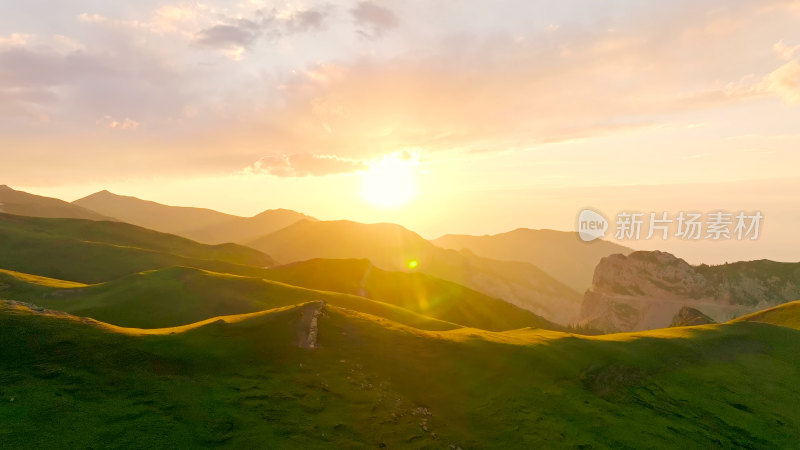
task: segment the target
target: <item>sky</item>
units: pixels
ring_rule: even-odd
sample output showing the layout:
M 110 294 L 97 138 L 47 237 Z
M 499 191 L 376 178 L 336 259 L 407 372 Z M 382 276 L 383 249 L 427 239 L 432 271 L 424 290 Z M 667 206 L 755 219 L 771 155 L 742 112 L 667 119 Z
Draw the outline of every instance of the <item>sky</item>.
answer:
M 400 223 L 430 239 L 446 233 L 498 233 L 522 227 L 572 230 L 579 209 L 591 206 L 611 218 L 619 211 L 763 211 L 765 228 L 757 242 L 628 242 L 630 247 L 667 249 L 693 262 L 716 263 L 741 259 L 800 260 L 796 225 L 800 219 L 800 32 L 800 1 L 764 0 L 642 1 L 290 1 L 125 2 L 32 0 L 0 4 L 0 182 L 29 192 L 72 200 L 102 189 L 176 205 L 201 206 L 248 216 L 269 208 L 291 208 L 319 218 Z

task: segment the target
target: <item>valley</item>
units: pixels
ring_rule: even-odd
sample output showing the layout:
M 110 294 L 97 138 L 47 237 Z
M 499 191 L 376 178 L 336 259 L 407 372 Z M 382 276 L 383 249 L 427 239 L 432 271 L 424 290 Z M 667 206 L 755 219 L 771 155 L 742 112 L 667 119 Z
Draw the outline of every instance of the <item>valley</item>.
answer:
M 65 218 L 60 206 L 36 218 L 0 213 L 0 438 L 5 447 L 171 447 L 170 443 L 193 447 L 272 448 L 388 447 L 393 448 L 634 448 L 645 439 L 653 447 L 709 448 L 714 447 L 786 448 L 799 439 L 800 416 L 792 405 L 800 396 L 792 380 L 800 379 L 800 311 L 792 298 L 798 280 L 796 264 L 761 261 L 694 267 L 667 253 L 636 252 L 602 257 L 585 298 L 529 262 L 492 260 L 466 251 L 442 249 L 400 226 L 300 220 L 247 246 L 233 243 L 206 244 L 115 220 Z M 592 319 L 582 323 L 573 322 L 578 312 Z

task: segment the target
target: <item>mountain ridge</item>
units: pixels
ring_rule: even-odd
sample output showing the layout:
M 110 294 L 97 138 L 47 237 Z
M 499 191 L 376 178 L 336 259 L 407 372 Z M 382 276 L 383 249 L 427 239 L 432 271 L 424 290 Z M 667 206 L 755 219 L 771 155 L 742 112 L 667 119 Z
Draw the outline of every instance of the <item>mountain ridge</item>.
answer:
M 581 311 L 581 323 L 609 332 L 631 331 L 666 327 L 682 307 L 696 308 L 717 322 L 725 322 L 736 317 L 800 298 L 800 263 L 784 263 L 765 260 L 745 261 L 714 266 L 703 265 L 693 266 L 670 253 L 658 251 L 638 251 L 627 255 L 612 255 L 603 259 L 596 269 L 592 288 L 585 293 Z
M 73 218 L 106 221 L 118 221 L 114 217 L 101 214 L 88 208 L 73 204 L 59 199 L 36 195 L 14 189 L 4 184 L 0 186 L 0 212 L 10 214 L 34 217 L 57 218 Z
M 123 221 L 158 231 L 175 234 L 200 242 L 209 244 L 232 243 L 242 244 L 251 239 L 282 228 L 302 219 L 316 220 L 302 213 L 283 208 L 266 210 L 250 217 L 245 217 L 224 213 L 208 208 L 173 206 L 129 196 L 114 194 L 107 190 L 103 190 L 71 202 L 74 204 L 112 215 Z
M 494 260 L 439 247 L 423 238 L 418 234 L 399 225 L 386 223 L 368 224 L 342 220 L 338 221 L 301 221 L 251 242 L 247 245 L 270 254 L 283 263 L 320 258 L 337 259 L 360 258 L 368 259 L 376 266 L 387 271 L 421 272 L 456 283 L 531 311 L 561 325 L 567 325 L 577 320 L 580 307 L 580 294 L 559 282 L 533 264 L 520 262 Z
M 590 242 L 580 240 L 577 233 L 573 232 L 543 229 L 518 228 L 507 232 L 477 236 L 453 234 L 447 234 L 431 241 L 440 247 L 458 250 L 466 248 L 478 256 L 501 260 L 528 262 L 535 265 L 574 290 L 581 293 L 590 288 L 594 270 L 602 257 L 617 253 L 627 254 L 634 250 L 618 244 L 600 239 Z

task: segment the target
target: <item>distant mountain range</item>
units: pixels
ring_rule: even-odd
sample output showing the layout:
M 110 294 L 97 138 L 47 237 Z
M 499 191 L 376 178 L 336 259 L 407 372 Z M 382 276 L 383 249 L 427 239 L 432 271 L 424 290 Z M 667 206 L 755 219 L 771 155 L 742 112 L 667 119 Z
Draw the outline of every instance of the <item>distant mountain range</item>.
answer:
M 37 218 L 0 214 L 0 271 L 6 270 L 0 289 L 3 295 L 60 310 L 86 315 L 120 325 L 139 327 L 162 327 L 206 319 L 215 315 L 238 314 L 287 305 L 291 301 L 313 298 L 424 328 L 427 319 L 497 331 L 528 327 L 558 330 L 562 327 L 526 310 L 448 281 L 425 275 L 382 271 L 364 260 L 315 260 L 273 268 L 270 256 L 253 249 L 235 244 L 208 245 L 124 223 L 66 219 Z
M 176 234 L 202 243 L 215 244 L 232 242 L 241 244 L 282 228 L 302 219 L 315 220 L 309 216 L 293 211 L 284 209 L 268 210 L 252 217 L 241 217 L 203 208 L 169 206 L 128 196 L 121 196 L 104 190 L 75 201 L 72 204 L 136 225 L 167 233 Z
M 366 259 L 312 259 L 270 269 L 266 275 L 269 279 L 320 290 L 340 292 L 388 302 L 418 313 L 467 326 L 493 331 L 500 331 L 528 327 L 556 330 L 563 328 L 527 310 L 456 283 L 419 272 L 402 272 L 381 270 Z
M 249 243 L 251 247 L 272 255 L 281 262 L 300 261 L 316 258 L 366 258 L 381 269 L 393 271 L 409 271 L 425 273 L 460 284 L 493 297 L 499 298 L 560 324 L 568 324 L 577 320 L 581 296 L 534 265 L 529 263 L 494 260 L 477 256 L 471 253 L 445 249 L 436 246 L 415 233 L 395 224 L 365 224 L 348 221 L 313 221 L 303 220 Z
M 580 240 L 577 233 L 544 229 L 538 230 L 522 228 L 508 232 L 494 235 L 475 236 L 465 235 L 446 235 L 430 242 L 440 247 L 459 250 L 466 249 L 479 256 L 502 260 L 527 262 L 536 265 L 558 280 L 581 294 L 591 287 L 595 267 L 602 258 L 614 254 L 628 254 L 634 250 L 618 244 L 602 240 L 587 242 Z
M 107 216 L 90 209 L 58 199 L 40 196 L 31 194 L 21 191 L 17 191 L 6 185 L 0 185 L 0 212 L 17 215 L 37 217 L 64 218 L 74 218 L 94 220 L 116 220 L 111 216 Z
M 421 314 L 491 330 L 501 330 L 518 325 L 554 328 L 577 323 L 588 330 L 619 331 L 652 329 L 685 322 L 697 314 L 679 315 L 684 306 L 719 322 L 800 297 L 800 278 L 795 265 L 768 261 L 744 262 L 722 266 L 690 266 L 674 256 L 658 252 L 638 252 L 607 241 L 581 242 L 573 232 L 522 229 L 491 236 L 446 235 L 431 242 L 396 224 L 365 224 L 348 221 L 321 221 L 291 210 L 269 210 L 253 217 L 241 217 L 201 208 L 175 207 L 103 191 L 70 203 L 0 186 L 0 206 L 7 215 L 0 215 L 0 231 L 4 231 L 0 268 L 86 283 L 104 282 L 137 272 L 183 266 L 215 272 L 282 281 L 309 289 L 328 290 L 392 303 Z M 487 309 L 500 311 L 480 319 Z M 48 218 L 90 219 L 72 221 L 64 219 L 47 222 Z M 467 303 L 452 310 L 458 298 Z
M 797 381 L 800 377 L 800 302 L 783 303 L 800 298 L 800 264 L 753 261 L 717 266 L 695 266 L 664 252 L 637 252 L 602 257 L 584 297 L 527 260 L 539 251 L 543 267 L 567 277 L 565 261 L 595 258 L 615 246 L 568 243 L 572 234 L 521 229 L 499 238 L 509 261 L 479 255 L 493 250 L 462 235 L 458 250 L 441 248 L 399 225 L 310 220 L 295 212 L 265 214 L 265 218 L 238 218 L 210 210 L 171 207 L 106 193 L 94 195 L 128 218 L 172 230 L 168 233 L 124 222 L 76 205 L 5 189 L 0 191 L 15 211 L 53 218 L 0 213 L 0 448 L 207 448 L 596 448 L 686 448 L 794 448 L 800 437 Z M 185 237 L 201 230 L 208 236 L 236 236 L 247 243 L 207 244 Z M 598 336 L 584 334 L 662 327 L 671 328 Z M 548 267 L 548 255 L 560 262 Z M 273 231 L 282 220 L 293 222 Z

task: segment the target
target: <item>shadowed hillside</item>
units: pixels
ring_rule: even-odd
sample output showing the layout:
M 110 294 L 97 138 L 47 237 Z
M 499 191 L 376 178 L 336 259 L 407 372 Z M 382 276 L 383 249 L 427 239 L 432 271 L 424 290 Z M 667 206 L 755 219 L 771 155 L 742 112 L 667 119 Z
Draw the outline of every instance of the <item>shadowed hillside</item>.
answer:
M 177 236 L 165 234 L 119 222 L 102 222 L 72 219 L 47 219 L 0 214 L 0 268 L 73 281 L 92 283 L 109 280 L 140 271 L 179 265 L 195 267 L 229 273 L 247 274 L 261 272 L 260 267 L 273 264 L 270 257 L 253 249 L 233 244 L 211 246 L 197 243 Z
M 198 320 L 215 315 L 249 312 L 254 309 L 282 305 L 289 299 L 300 302 L 304 297 L 290 296 L 281 303 L 265 303 L 259 290 L 250 291 L 247 286 L 263 286 L 262 279 L 281 281 L 301 287 L 364 296 L 435 318 L 468 326 L 497 330 L 530 327 L 561 329 L 557 325 L 531 312 L 448 281 L 422 274 L 391 273 L 372 268 L 367 261 L 320 261 L 297 264 L 272 271 L 259 266 L 271 261 L 266 255 L 251 249 L 231 244 L 210 246 L 126 224 L 72 220 L 37 219 L 14 216 L 0 216 L 0 229 L 6 232 L 0 243 L 0 268 L 82 283 L 96 283 L 119 280 L 114 288 L 93 286 L 76 290 L 70 295 L 75 302 L 59 308 L 90 315 L 105 307 L 124 300 L 134 302 L 113 318 L 121 321 L 128 310 L 131 320 L 145 319 L 150 314 L 158 315 L 161 310 L 137 309 L 134 303 L 152 301 L 180 316 Z M 146 282 L 127 284 L 133 280 L 141 280 L 137 273 L 171 267 L 184 266 L 207 270 L 204 277 L 186 275 L 196 273 L 188 270 L 164 270 L 146 278 Z M 77 309 L 86 303 L 77 299 L 101 298 L 89 309 Z M 14 295 L 28 291 L 26 287 L 18 285 Z M 227 289 L 231 286 L 238 286 L 235 295 Z M 195 295 L 204 302 L 194 306 Z M 10 297 L 21 301 L 36 297 Z M 221 274 L 235 274 L 243 277 L 229 277 Z
M 33 276 L 0 269 L 0 292 L 4 298 L 33 303 L 39 306 L 94 318 L 117 325 L 144 328 L 175 326 L 220 315 L 240 314 L 316 299 L 426 329 L 450 328 L 455 324 L 492 330 L 507 330 L 528 327 L 556 330 L 561 328 L 530 312 L 468 290 L 463 287 L 429 277 L 409 286 L 417 291 L 394 292 L 393 288 L 413 275 L 382 272 L 368 278 L 368 286 L 379 283 L 376 294 L 367 299 L 355 292 L 349 295 L 342 285 L 326 287 L 330 275 L 322 276 L 304 268 L 283 274 L 301 274 L 305 285 L 315 285 L 316 290 L 264 279 L 216 273 L 184 267 L 174 267 L 139 273 L 104 283 L 89 285 Z M 352 266 L 351 261 L 337 262 L 322 261 L 316 266 L 328 269 L 339 267 L 339 274 L 346 277 L 342 266 Z M 417 300 L 429 301 L 425 294 L 437 294 L 438 303 L 424 309 Z M 276 277 L 291 280 L 292 276 Z
M 250 246 L 268 253 L 281 262 L 300 261 L 316 258 L 366 258 L 381 269 L 393 271 L 416 271 L 454 282 L 492 297 L 499 298 L 559 324 L 567 324 L 577 320 L 580 304 L 580 295 L 554 279 L 532 264 L 486 259 L 464 252 L 443 249 L 432 244 L 416 234 L 398 225 L 390 224 L 364 224 L 348 221 L 302 221 L 252 242 Z
M 376 317 L 331 306 L 323 308 L 318 318 L 317 349 L 301 348 L 301 338 L 308 334 L 308 317 L 319 308 L 318 302 L 236 318 L 223 318 L 162 333 L 143 334 L 0 302 L 0 408 L 0 439 L 9 447 L 139 447 L 204 446 L 294 448 L 364 447 L 507 448 L 575 447 L 636 448 L 643 442 L 658 448 L 712 447 L 791 448 L 800 438 L 800 415 L 795 405 L 800 399 L 794 380 L 800 378 L 799 332 L 790 328 L 747 322 L 588 338 L 530 330 L 496 333 L 466 329 L 429 333 Z
M 502 300 L 490 297 L 461 285 L 421 273 L 389 272 L 376 267 L 368 260 L 315 259 L 269 269 L 266 278 L 311 288 L 347 293 L 385 301 L 418 313 L 467 326 L 496 331 L 527 327 L 550 329 L 561 328 L 527 310 L 515 306 Z
M 262 279 L 210 272 L 186 267 L 173 267 L 164 269 L 139 273 L 108 282 L 80 287 L 57 288 L 53 285 L 59 280 L 33 285 L 17 274 L 0 273 L 0 281 L 4 298 L 29 302 L 41 307 L 89 317 L 123 327 L 148 328 L 174 327 L 223 315 L 242 314 L 314 300 L 323 300 L 331 304 L 366 312 L 419 328 L 437 330 L 455 328 L 459 325 L 434 319 L 385 303 L 351 295 L 313 290 Z
M 464 235 L 445 235 L 431 242 L 438 246 L 457 250 L 466 249 L 477 255 L 489 258 L 532 263 L 577 292 L 582 293 L 591 287 L 595 267 L 603 257 L 618 253 L 627 254 L 634 250 L 618 244 L 602 240 L 587 242 L 580 240 L 577 233 L 543 229 L 539 230 L 521 228 L 509 232 L 493 235 L 476 236 Z

